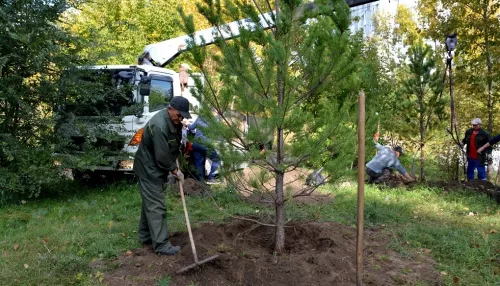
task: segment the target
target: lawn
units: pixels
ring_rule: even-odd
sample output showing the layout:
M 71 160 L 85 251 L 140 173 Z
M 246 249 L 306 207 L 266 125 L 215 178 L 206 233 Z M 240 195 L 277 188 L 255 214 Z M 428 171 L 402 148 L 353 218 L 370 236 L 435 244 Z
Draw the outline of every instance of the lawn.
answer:
M 73 190 L 70 195 L 65 195 L 59 198 L 28 201 L 0 209 L 0 276 L 4 285 L 99 285 L 103 274 L 90 268 L 89 263 L 97 259 L 110 259 L 140 246 L 135 236 L 140 213 L 140 197 L 135 183 L 124 183 L 101 187 L 87 188 L 69 182 L 66 188 Z M 445 193 L 437 189 L 422 188 L 413 190 L 380 190 L 374 187 L 367 187 L 365 202 L 365 227 L 380 229 L 393 237 L 391 247 L 403 255 L 411 257 L 415 252 L 426 252 L 435 259 L 444 281 L 449 285 L 500 285 L 500 207 L 486 196 L 463 192 Z M 223 189 L 214 192 L 213 197 L 218 206 L 208 197 L 188 197 L 188 206 L 194 228 L 198 223 L 210 221 L 220 222 L 232 215 L 268 216 L 274 212 L 269 208 L 241 202 L 234 192 Z M 286 211 L 289 219 L 298 220 L 334 221 L 349 225 L 356 224 L 356 187 L 352 186 L 338 188 L 329 186 L 321 191 L 330 193 L 335 197 L 333 201 L 322 205 L 289 204 Z M 179 197 L 169 193 L 167 202 L 169 230 L 173 232 L 185 231 L 183 212 Z

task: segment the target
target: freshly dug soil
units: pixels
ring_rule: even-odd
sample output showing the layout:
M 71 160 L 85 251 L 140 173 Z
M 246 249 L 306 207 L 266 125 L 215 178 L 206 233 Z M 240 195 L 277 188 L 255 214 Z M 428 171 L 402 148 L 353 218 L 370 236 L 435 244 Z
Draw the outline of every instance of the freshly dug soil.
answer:
M 401 174 L 397 173 L 393 173 L 387 178 L 382 182 L 376 183 L 378 185 L 387 187 L 391 188 L 406 187 L 410 187 L 415 186 L 419 183 L 417 181 L 409 182 L 405 182 L 404 178 Z
M 184 181 L 183 186 L 183 190 L 185 195 L 192 196 L 201 196 L 210 191 L 209 187 L 192 178 L 186 178 Z M 166 187 L 172 189 L 170 190 L 176 194 L 179 194 L 179 187 L 178 183 L 174 183 L 176 184 L 170 184 Z
M 491 198 L 497 201 L 497 203 L 500 203 L 500 188 L 498 187 L 495 188 L 494 184 L 488 181 L 478 180 L 473 180 L 469 181 L 460 182 L 456 181 L 440 181 L 428 182 L 428 185 L 432 187 L 442 188 L 445 192 L 451 192 L 461 190 L 466 190 L 474 192 L 487 194 Z
M 130 251 L 110 262 L 98 261 L 91 263 L 91 267 L 98 268 L 106 265 L 117 268 L 104 274 L 104 283 L 110 285 L 155 285 L 161 279 L 170 278 L 169 285 L 343 285 L 355 285 L 356 269 L 355 251 L 356 245 L 356 229 L 331 222 L 320 223 L 316 222 L 297 223 L 286 228 L 286 252 L 279 256 L 272 255 L 272 248 L 274 237 L 274 228 L 260 225 L 247 221 L 236 220 L 219 225 L 207 224 L 194 230 L 194 238 L 200 260 L 214 254 L 220 255 L 216 261 L 181 275 L 176 274 L 177 270 L 194 262 L 187 233 L 175 233 L 171 239 L 174 245 L 179 245 L 183 248 L 177 256 L 157 256 L 149 246 Z M 429 250 L 416 253 L 411 258 L 404 258 L 386 247 L 390 238 L 382 234 L 380 230 L 365 230 L 364 285 L 415 285 L 419 281 L 426 285 L 441 285 L 440 275 L 433 268 L 435 262 L 428 256 Z
M 460 182 L 456 181 L 429 181 L 425 184 L 430 187 L 439 188 L 443 189 L 446 192 L 451 192 L 461 190 L 465 190 L 474 192 L 487 194 L 490 198 L 497 201 L 497 203 L 500 203 L 500 187 L 495 188 L 494 184 L 488 181 L 478 180 L 473 180 L 469 181 L 464 181 Z M 403 177 L 399 174 L 392 174 L 389 178 L 378 185 L 384 186 L 389 188 L 406 187 L 409 189 L 420 186 L 418 185 L 420 184 L 416 181 L 408 183 L 404 181 Z

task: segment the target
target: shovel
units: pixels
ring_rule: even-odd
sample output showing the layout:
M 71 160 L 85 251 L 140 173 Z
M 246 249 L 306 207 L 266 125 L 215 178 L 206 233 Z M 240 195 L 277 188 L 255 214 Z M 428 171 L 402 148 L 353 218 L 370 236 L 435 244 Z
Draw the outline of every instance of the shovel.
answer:
M 217 254 L 209 257 L 200 261 L 198 257 L 193 237 L 189 218 L 183 190 L 183 185 L 181 181 L 179 181 L 179 188 L 185 216 L 189 237 L 194 259 L 194 263 L 184 267 L 175 272 L 179 274 L 186 272 L 199 266 L 212 261 L 218 258 Z M 177 167 L 179 171 L 179 164 L 177 160 Z

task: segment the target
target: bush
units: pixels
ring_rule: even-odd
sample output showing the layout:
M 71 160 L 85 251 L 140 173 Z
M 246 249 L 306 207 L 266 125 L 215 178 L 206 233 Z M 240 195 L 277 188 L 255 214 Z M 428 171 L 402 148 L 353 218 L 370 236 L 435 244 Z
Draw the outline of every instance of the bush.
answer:
M 11 136 L 6 134 L 0 134 L 0 206 L 18 200 L 22 200 L 39 197 L 43 191 L 51 191 L 50 186 L 62 180 L 60 168 L 54 164 L 54 159 L 52 158 L 50 146 L 43 146 L 36 147 L 26 146 Z

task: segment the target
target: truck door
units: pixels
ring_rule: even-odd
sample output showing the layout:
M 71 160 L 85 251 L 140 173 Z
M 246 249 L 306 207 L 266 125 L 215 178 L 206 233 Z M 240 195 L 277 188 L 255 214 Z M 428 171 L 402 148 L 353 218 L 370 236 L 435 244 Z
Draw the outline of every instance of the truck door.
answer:
M 127 152 L 134 153 L 136 152 L 142 138 L 142 132 L 143 128 L 153 115 L 162 109 L 167 108 L 169 103 L 173 96 L 173 79 L 169 76 L 164 75 L 150 74 L 151 82 L 150 81 L 151 90 L 149 96 L 141 96 L 139 92 L 140 87 L 137 88 L 137 95 L 139 106 L 143 106 L 142 113 L 138 114 L 125 116 L 123 119 L 127 132 L 127 137 L 131 138 L 125 149 Z
M 149 112 L 156 112 L 167 107 L 170 101 L 174 97 L 173 90 L 173 78 L 169 76 L 163 75 L 151 75 L 151 93 L 149 97 L 148 103 L 149 107 Z

